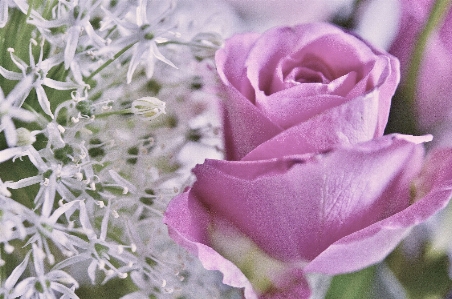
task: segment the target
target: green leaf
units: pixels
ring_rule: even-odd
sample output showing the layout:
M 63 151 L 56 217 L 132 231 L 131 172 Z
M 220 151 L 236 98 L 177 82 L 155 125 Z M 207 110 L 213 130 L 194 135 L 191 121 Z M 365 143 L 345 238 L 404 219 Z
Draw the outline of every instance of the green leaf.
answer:
M 372 287 L 376 268 L 373 266 L 357 272 L 335 276 L 332 280 L 330 287 L 327 294 L 325 298 L 328 299 L 363 299 L 372 298 Z

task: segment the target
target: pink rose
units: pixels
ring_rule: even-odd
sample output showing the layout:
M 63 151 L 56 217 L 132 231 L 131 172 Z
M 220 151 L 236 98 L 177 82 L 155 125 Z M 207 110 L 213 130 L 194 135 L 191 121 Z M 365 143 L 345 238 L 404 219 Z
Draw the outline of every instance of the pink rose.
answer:
M 452 10 L 449 10 L 446 14 L 444 21 L 440 24 L 438 29 L 432 33 L 428 40 L 419 70 L 419 73 L 417 82 L 404 82 L 407 84 L 417 84 L 415 101 L 416 105 L 417 119 L 418 128 L 422 131 L 432 132 L 435 126 L 449 122 L 452 118 L 452 103 L 450 95 L 452 92 L 452 86 L 450 83 L 452 80 Z M 402 11 L 399 32 L 390 49 L 391 53 L 400 59 L 403 79 L 406 78 L 412 53 L 418 36 L 426 23 L 433 5 L 435 1 L 429 0 L 402 0 L 401 5 Z
M 397 59 L 372 47 L 356 37 L 332 25 L 324 23 L 316 23 L 272 29 L 262 34 L 247 34 L 237 35 L 227 40 L 223 49 L 217 51 L 216 60 L 219 75 L 223 83 L 224 103 L 224 125 L 226 153 L 227 160 L 239 160 L 248 155 L 245 159 L 250 160 L 276 157 L 296 153 L 320 152 L 338 144 L 352 144 L 368 140 L 382 135 L 387 121 L 391 98 L 399 81 L 399 67 Z
M 325 153 L 293 155 L 259 161 L 225 161 L 209 160 L 193 169 L 197 179 L 192 188 L 171 201 L 165 214 L 165 222 L 173 239 L 198 257 L 206 269 L 222 271 L 224 283 L 243 289 L 245 298 L 309 298 L 311 292 L 303 274 L 322 273 L 333 275 L 360 270 L 384 259 L 406 235 L 411 227 L 425 220 L 446 205 L 452 193 L 450 185 L 451 176 L 446 165 L 440 163 L 434 173 L 428 169 L 422 172 L 423 150 L 422 143 L 432 138 L 397 135 L 388 135 L 358 144 L 339 146 Z

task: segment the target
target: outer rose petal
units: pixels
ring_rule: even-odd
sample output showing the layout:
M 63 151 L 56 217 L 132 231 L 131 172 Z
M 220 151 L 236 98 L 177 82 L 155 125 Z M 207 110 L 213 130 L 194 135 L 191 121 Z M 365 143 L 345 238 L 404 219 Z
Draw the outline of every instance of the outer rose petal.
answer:
M 388 136 L 349 148 L 340 148 L 325 155 L 317 155 L 312 157 L 292 156 L 274 160 L 233 162 L 209 160 L 193 169 L 198 179 L 191 191 L 198 201 L 205 205 L 211 212 L 230 221 L 257 244 L 267 254 L 282 261 L 311 260 L 337 240 L 400 211 L 409 205 L 409 181 L 419 169 L 423 152 L 422 147 L 404 139 L 401 135 Z M 425 138 L 419 137 L 417 142 L 423 142 Z M 394 195 L 399 201 L 393 201 Z
M 340 239 L 323 252 L 303 269 L 307 272 L 320 272 L 334 275 L 341 273 L 354 271 L 363 268 L 363 265 L 377 262 L 386 256 L 410 230 L 414 226 L 424 221 L 447 205 L 452 195 L 452 170 L 450 166 L 452 162 L 452 148 L 431 150 L 424 162 L 422 170 L 414 182 L 415 198 L 416 202 L 404 210 L 353 234 Z
M 398 213 L 337 241 L 331 245 L 304 268 L 305 272 L 319 272 L 332 275 L 355 271 L 363 268 L 380 261 L 386 257 L 398 244 L 407 234 L 412 227 L 426 220 L 445 207 L 449 201 L 452 194 L 452 189 L 449 184 L 447 188 L 433 190 L 419 201 L 410 206 Z
M 246 299 L 258 299 L 257 295 L 254 291 L 249 281 L 240 270 L 231 262 L 223 257 L 213 249 L 208 246 L 209 243 L 207 235 L 208 223 L 210 217 L 208 213 L 198 201 L 194 200 L 189 192 L 184 192 L 172 200 L 165 213 L 164 221 L 168 226 L 170 236 L 179 244 L 197 256 L 203 265 L 208 270 L 217 270 L 223 273 L 223 283 L 238 288 L 244 288 L 244 294 Z
M 301 265 L 298 273 L 295 268 L 287 267 L 286 274 L 302 283 L 284 287 L 284 276 L 276 291 L 263 294 L 258 298 L 308 298 L 309 292 L 302 278 L 303 273 L 318 272 L 334 275 L 358 270 L 380 261 L 398 244 L 413 226 L 422 222 L 446 206 L 452 194 L 452 172 L 447 161 L 452 161 L 452 149 L 438 150 L 431 152 L 421 172 L 419 170 L 422 159 L 423 148 L 416 144 L 431 140 L 431 136 L 418 137 L 402 135 L 390 135 L 349 147 L 338 148 L 325 155 L 309 154 L 262 161 L 235 162 L 208 160 L 194 170 L 198 179 L 191 190 L 180 195 L 171 202 L 165 215 L 165 221 L 174 240 L 196 254 L 207 269 L 220 270 L 224 275 L 224 283 L 244 289 L 246 298 L 257 298 L 249 281 L 237 267 L 214 250 L 211 240 L 211 229 L 216 226 L 217 219 L 222 219 L 246 235 L 268 254 L 282 261 L 288 261 L 287 265 Z M 322 184 L 317 184 L 318 173 L 323 180 Z M 415 197 L 409 196 L 414 185 Z M 418 175 L 413 186 L 413 178 Z M 308 263 L 301 267 L 303 261 Z
M 253 102 L 254 91 L 249 80 L 246 76 L 246 71 L 245 62 L 247 54 L 252 47 L 260 34 L 252 33 L 247 34 L 238 34 L 230 38 L 221 51 L 218 51 L 215 58 L 217 67 L 221 69 L 219 73 L 220 78 L 226 86 L 232 86 L 237 90 L 248 98 Z
M 165 213 L 164 222 L 168 227 L 169 233 L 172 239 L 198 257 L 205 269 L 210 270 L 219 270 L 223 275 L 223 283 L 238 288 L 243 288 L 245 299 L 276 299 L 291 298 L 308 299 L 311 293 L 307 282 L 304 277 L 302 269 L 288 267 L 287 271 L 280 277 L 279 281 L 273 282 L 283 291 L 279 292 L 272 292 L 259 296 L 254 290 L 250 282 L 237 266 L 210 247 L 211 245 L 208 237 L 210 225 L 208 222 L 211 217 L 206 209 L 197 201 L 193 199 L 189 191 L 181 194 L 172 200 Z M 293 280 L 297 280 L 300 283 L 292 284 Z

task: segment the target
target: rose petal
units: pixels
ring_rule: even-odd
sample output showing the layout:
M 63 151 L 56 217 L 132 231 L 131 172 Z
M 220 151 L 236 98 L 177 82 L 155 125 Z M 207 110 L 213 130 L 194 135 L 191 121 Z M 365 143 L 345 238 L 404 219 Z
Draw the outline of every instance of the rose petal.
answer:
M 307 282 L 301 269 L 288 265 L 284 271 L 274 282 L 274 287 L 268 292 L 259 296 L 254 290 L 249 281 L 236 266 L 213 249 L 211 247 L 210 241 L 206 239 L 208 230 L 211 226 L 207 223 L 209 219 L 217 221 L 219 218 L 212 218 L 208 211 L 195 200 L 191 199 L 191 194 L 187 191 L 173 199 L 165 212 L 164 221 L 168 227 L 170 236 L 180 245 L 187 249 L 198 257 L 203 265 L 208 270 L 219 270 L 223 275 L 223 283 L 238 288 L 244 288 L 244 295 L 246 299 L 264 299 L 293 298 L 308 299 L 311 293 Z
M 408 206 L 409 198 L 408 177 L 419 168 L 419 160 L 422 156 L 422 148 L 397 135 L 393 135 L 365 143 L 355 147 L 338 149 L 326 155 L 319 155 L 312 158 L 294 156 L 274 160 L 243 162 L 231 162 L 208 160 L 202 165 L 197 166 L 194 171 L 198 179 L 191 190 L 194 196 L 210 210 L 230 221 L 270 256 L 283 261 L 313 259 L 331 244 L 343 237 L 381 220 L 389 214 L 395 213 Z M 394 204 L 393 193 L 400 195 Z
M 330 149 L 334 146 L 341 144 L 354 144 L 366 141 L 379 136 L 380 132 L 374 129 L 380 126 L 378 116 L 375 111 L 379 109 L 380 102 L 377 89 L 372 92 L 362 97 L 358 97 L 339 106 L 326 110 L 321 113 L 282 132 L 269 140 L 264 142 L 241 159 L 246 161 L 281 157 L 287 155 L 310 153 L 318 153 Z
M 207 230 L 209 226 L 208 222 L 210 217 L 208 213 L 199 202 L 193 199 L 191 193 L 185 192 L 172 200 L 165 213 L 164 222 L 168 227 L 169 233 L 172 239 L 198 257 L 206 270 L 217 270 L 223 273 L 223 283 L 238 288 L 244 288 L 244 294 L 246 299 L 256 299 L 258 298 L 249 281 L 240 270 L 231 262 L 223 257 L 214 250 L 205 244 L 209 244 Z
M 397 245 L 407 234 L 412 227 L 426 220 L 445 207 L 448 203 L 452 195 L 452 190 L 451 177 L 449 174 L 446 186 L 434 188 L 425 196 L 419 201 L 399 212 L 385 219 L 341 239 L 334 243 L 308 264 L 304 270 L 307 272 L 320 272 L 333 275 L 343 273 L 355 271 L 376 263 L 384 259 Z
M 247 69 L 246 71 L 245 63 L 246 55 L 250 50 L 259 36 L 257 33 L 249 33 L 245 34 L 241 34 L 235 35 L 229 39 L 227 41 L 222 49 L 216 52 L 215 59 L 216 64 L 219 76 L 225 85 L 227 86 L 231 85 L 253 102 L 254 96 L 254 90 L 246 75 Z
M 249 152 L 260 144 L 271 138 L 283 130 L 270 120 L 254 105 L 235 89 L 228 89 L 224 91 L 228 94 L 227 101 L 222 102 L 224 106 L 223 115 L 223 124 L 226 158 L 229 160 L 239 160 Z

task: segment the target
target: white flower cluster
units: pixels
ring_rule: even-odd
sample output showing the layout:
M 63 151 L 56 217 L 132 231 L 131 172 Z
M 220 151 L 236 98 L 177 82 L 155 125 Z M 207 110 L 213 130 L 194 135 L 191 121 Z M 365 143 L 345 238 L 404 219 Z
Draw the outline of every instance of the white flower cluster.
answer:
M 182 157 L 187 148 L 202 148 L 221 157 L 221 144 L 217 123 L 212 123 L 206 115 L 215 111 L 213 91 L 209 89 L 213 68 L 211 57 L 222 42 L 220 32 L 207 31 L 210 12 L 204 12 L 207 18 L 187 21 L 187 11 L 194 10 L 202 4 L 186 0 L 181 6 L 172 0 L 54 0 L 46 1 L 0 0 L 0 270 L 0 298 L 114 298 L 189 298 L 221 298 L 239 296 L 233 289 L 222 289 L 220 277 L 213 277 L 170 241 L 162 221 L 162 215 L 168 201 L 185 186 L 190 166 Z

